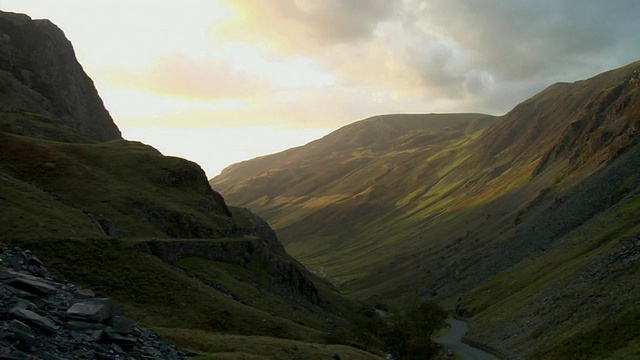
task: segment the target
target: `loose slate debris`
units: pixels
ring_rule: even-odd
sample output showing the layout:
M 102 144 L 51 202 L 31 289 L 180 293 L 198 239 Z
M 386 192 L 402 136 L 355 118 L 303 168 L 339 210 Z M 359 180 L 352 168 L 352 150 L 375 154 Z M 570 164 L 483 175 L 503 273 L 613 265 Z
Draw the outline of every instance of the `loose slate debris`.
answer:
M 151 330 L 137 325 L 133 320 L 120 314 L 120 305 L 116 300 L 105 298 L 96 298 L 91 290 L 79 288 L 72 284 L 62 282 L 54 278 L 37 258 L 29 252 L 18 248 L 2 247 L 0 251 L 0 359 L 39 359 L 52 360 L 75 359 L 186 359 L 186 355 Z

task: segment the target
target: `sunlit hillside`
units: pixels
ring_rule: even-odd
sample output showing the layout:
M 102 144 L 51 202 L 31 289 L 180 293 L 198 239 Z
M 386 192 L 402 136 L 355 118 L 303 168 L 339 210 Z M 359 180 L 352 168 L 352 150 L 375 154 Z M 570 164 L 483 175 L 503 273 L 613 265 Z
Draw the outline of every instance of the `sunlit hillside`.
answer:
M 619 279 L 585 278 L 585 272 L 608 273 L 611 260 L 626 249 L 638 230 L 633 220 L 639 179 L 637 172 L 637 134 L 640 128 L 638 77 L 640 62 L 580 82 L 554 84 L 497 119 L 469 114 L 447 127 L 428 128 L 429 121 L 438 121 L 442 115 L 424 115 L 411 118 L 424 124 L 422 129 L 408 125 L 408 118 L 395 116 L 368 119 L 343 128 L 307 146 L 234 165 L 209 182 L 231 204 L 249 206 L 272 223 L 288 250 L 309 268 L 326 277 L 350 295 L 370 301 L 390 300 L 416 293 L 454 304 L 460 296 L 473 315 L 474 332 L 515 354 L 534 353 L 552 358 L 582 341 L 594 341 L 594 349 L 607 349 L 608 345 L 593 337 L 597 322 L 605 320 L 608 309 L 621 309 L 637 295 L 626 274 L 633 273 L 633 262 L 622 268 Z M 540 315 L 544 306 L 536 301 L 547 302 L 564 314 L 562 319 L 531 318 L 531 313 Z M 579 286 L 588 286 L 589 298 L 600 298 L 595 305 L 575 294 Z M 569 312 L 595 312 L 593 322 L 584 322 Z M 629 290 L 618 296 L 608 296 L 621 287 Z M 532 327 L 520 328 L 527 318 Z

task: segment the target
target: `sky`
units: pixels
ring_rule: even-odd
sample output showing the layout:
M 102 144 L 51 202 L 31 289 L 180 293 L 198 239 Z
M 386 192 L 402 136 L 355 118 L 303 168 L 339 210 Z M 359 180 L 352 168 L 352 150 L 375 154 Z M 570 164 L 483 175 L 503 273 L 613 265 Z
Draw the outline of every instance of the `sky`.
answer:
M 184 157 L 199 163 L 211 178 L 232 163 L 302 145 L 347 124 L 375 115 L 393 113 L 478 112 L 500 115 L 555 82 L 580 80 L 640 59 L 640 0 L 202 0 L 0 0 L 0 10 L 25 13 L 35 19 L 48 18 L 62 29 L 73 44 L 78 60 L 93 80 L 105 104 L 125 138 L 149 143 L 167 155 Z

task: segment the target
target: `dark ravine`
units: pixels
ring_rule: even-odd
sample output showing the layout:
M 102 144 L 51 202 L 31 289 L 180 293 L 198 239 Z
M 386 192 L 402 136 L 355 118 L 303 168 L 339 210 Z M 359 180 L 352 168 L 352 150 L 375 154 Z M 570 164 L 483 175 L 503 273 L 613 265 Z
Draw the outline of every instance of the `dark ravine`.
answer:
M 19 248 L 1 247 L 0 252 L 0 335 L 0 354 L 3 359 L 46 359 L 50 360 L 73 359 L 185 359 L 186 355 L 151 330 L 138 325 L 131 319 L 121 314 L 119 303 L 112 299 L 104 298 L 96 298 L 94 292 L 59 280 L 49 273 L 46 267 L 30 252 Z

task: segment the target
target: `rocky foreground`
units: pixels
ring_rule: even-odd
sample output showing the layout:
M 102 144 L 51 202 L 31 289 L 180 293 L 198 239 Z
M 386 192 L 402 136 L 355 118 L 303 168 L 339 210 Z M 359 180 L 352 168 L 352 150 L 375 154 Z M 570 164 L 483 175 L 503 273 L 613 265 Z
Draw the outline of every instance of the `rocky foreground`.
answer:
M 187 356 L 151 330 L 137 325 L 130 318 L 121 315 L 119 302 L 108 298 L 96 298 L 94 292 L 56 279 L 36 257 L 29 252 L 18 248 L 2 247 L 0 251 L 0 359 L 42 359 L 47 360 L 70 359 L 183 359 Z

